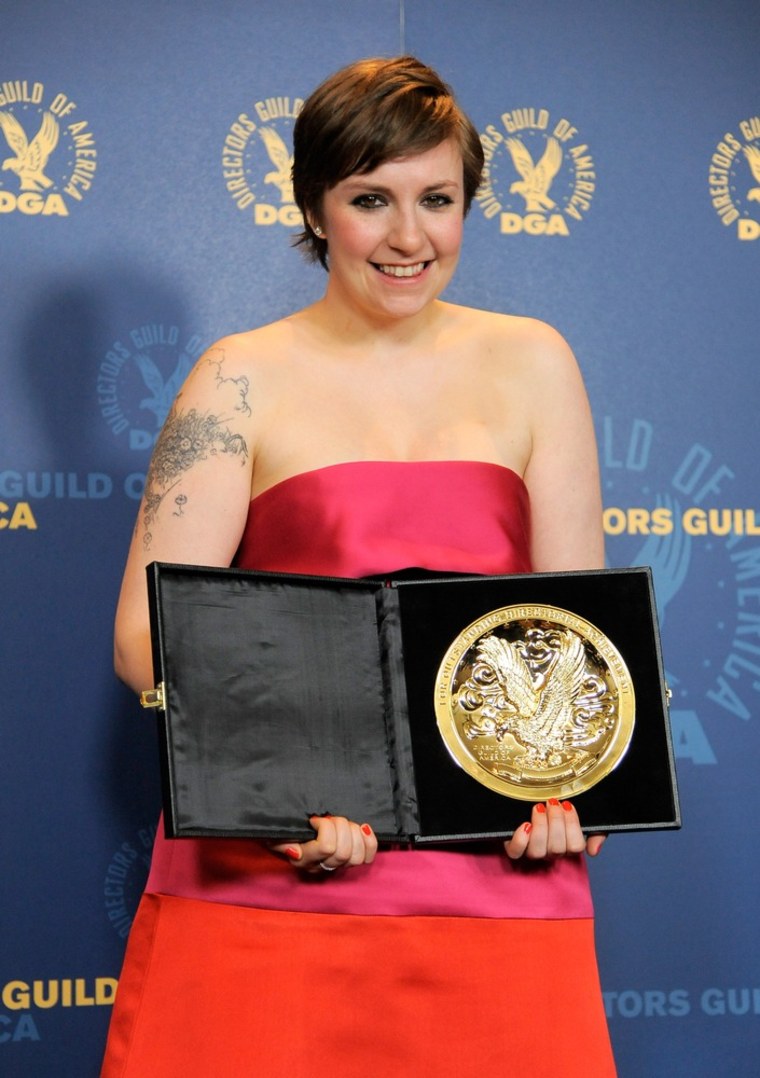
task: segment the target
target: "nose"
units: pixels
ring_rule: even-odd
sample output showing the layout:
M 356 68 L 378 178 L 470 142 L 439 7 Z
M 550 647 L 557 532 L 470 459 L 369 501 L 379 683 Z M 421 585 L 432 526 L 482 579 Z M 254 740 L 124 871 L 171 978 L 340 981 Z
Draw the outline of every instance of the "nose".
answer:
M 398 207 L 393 216 L 387 239 L 388 243 L 393 249 L 403 253 L 413 253 L 419 249 L 424 239 L 424 231 L 418 216 L 417 206 L 412 207 Z

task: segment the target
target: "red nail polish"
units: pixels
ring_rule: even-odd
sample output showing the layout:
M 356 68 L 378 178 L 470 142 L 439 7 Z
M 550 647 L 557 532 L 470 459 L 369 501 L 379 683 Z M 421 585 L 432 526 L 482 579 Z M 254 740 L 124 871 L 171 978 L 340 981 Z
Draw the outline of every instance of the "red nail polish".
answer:
M 372 830 L 369 825 L 365 823 L 360 827 L 363 833 L 368 836 L 372 836 Z
M 536 811 L 539 813 L 544 813 L 546 812 L 546 808 L 544 804 L 540 803 L 535 806 Z
M 564 801 L 566 802 L 562 802 L 562 807 L 565 811 L 569 812 L 573 812 L 573 807 L 571 803 L 568 801 Z
M 532 829 L 532 825 L 530 822 L 526 822 L 523 826 L 523 830 L 526 834 L 530 833 Z
M 557 807 L 559 806 L 559 802 L 557 798 L 552 798 L 547 802 L 551 805 Z
M 296 860 L 300 860 L 301 856 L 302 856 L 299 850 L 293 847 L 286 847 L 285 854 L 291 859 Z

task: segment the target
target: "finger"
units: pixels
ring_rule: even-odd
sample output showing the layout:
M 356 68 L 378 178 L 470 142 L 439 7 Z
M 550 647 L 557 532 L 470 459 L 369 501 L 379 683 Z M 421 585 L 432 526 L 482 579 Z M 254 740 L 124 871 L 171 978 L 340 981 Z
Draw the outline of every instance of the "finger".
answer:
M 310 868 L 324 863 L 330 868 L 336 868 L 343 864 L 346 859 L 346 846 L 350 855 L 350 842 L 346 844 L 346 832 L 342 826 L 346 821 L 339 817 L 325 816 L 312 816 L 309 821 L 316 833 L 315 838 L 304 846 L 304 858 Z
M 358 825 L 343 817 L 312 817 L 311 822 L 317 831 L 316 837 L 305 852 L 310 864 L 329 871 L 348 865 L 357 865 L 365 862 L 365 837 Z
M 577 812 L 570 801 L 562 801 L 561 806 L 564 816 L 566 854 L 581 854 L 587 847 L 587 843 L 581 827 Z
M 523 856 L 527 848 L 532 827 L 531 822 L 526 822 L 519 827 L 513 834 L 510 840 L 504 843 L 505 851 L 510 859 L 516 860 Z
M 359 825 L 342 817 L 336 817 L 332 819 L 335 836 L 335 845 L 334 852 L 330 855 L 329 866 L 369 864 L 373 861 L 377 852 L 378 844 L 377 839 L 371 826 L 366 823 Z M 321 832 L 318 832 L 317 840 L 320 849 L 326 852 L 326 848 L 320 845 Z
M 324 853 L 323 861 L 329 860 L 330 867 L 339 867 L 350 862 L 352 858 L 355 844 L 354 825 L 344 817 L 333 817 L 330 822 L 332 823 L 332 833 L 326 827 L 325 831 L 326 841 L 324 846 L 321 842 L 321 831 L 318 831 L 317 840 L 320 851 Z
M 378 840 L 371 826 L 367 823 L 363 823 L 359 829 L 362 839 L 364 855 L 363 860 L 364 864 L 369 864 L 373 862 L 377 852 L 378 846 Z
M 547 808 L 545 804 L 539 803 L 533 807 L 531 821 L 532 825 L 525 854 L 528 859 L 542 859 L 547 856 L 548 830 Z
M 605 841 L 607 836 L 603 834 L 593 834 L 588 837 L 586 844 L 586 851 L 590 857 L 594 857 L 598 855 Z
M 346 865 L 370 864 L 374 859 L 378 848 L 377 838 L 369 824 L 358 825 L 342 817 L 312 816 L 310 822 L 316 833 L 314 839 L 304 843 L 277 844 L 270 847 L 273 851 L 286 857 L 297 867 L 312 874 L 322 871 L 331 871 Z
M 372 863 L 375 857 L 378 845 L 376 837 L 370 825 L 366 823 L 360 825 L 349 823 L 350 832 L 352 841 L 352 849 L 348 864 L 354 866 Z
M 351 852 L 347 863 L 352 866 L 364 864 L 365 854 L 364 837 L 358 824 L 351 823 L 349 826 L 349 831 L 351 842 Z
M 274 845 L 270 848 L 275 852 L 283 855 L 297 868 L 306 871 L 311 871 L 334 850 L 334 834 L 331 828 L 331 817 L 310 817 L 310 823 L 317 833 L 318 838 L 306 842 L 281 844 Z
M 550 798 L 546 804 L 548 826 L 547 849 L 547 855 L 552 857 L 563 856 L 567 851 L 566 820 L 566 814 L 557 798 Z

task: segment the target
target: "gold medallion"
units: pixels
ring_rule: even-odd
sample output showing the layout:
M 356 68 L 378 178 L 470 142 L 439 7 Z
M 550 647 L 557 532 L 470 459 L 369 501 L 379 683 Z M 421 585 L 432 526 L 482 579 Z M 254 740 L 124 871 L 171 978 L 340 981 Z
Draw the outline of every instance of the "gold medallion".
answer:
M 565 609 L 542 605 L 516 605 L 493 610 L 464 629 L 447 650 L 439 669 L 435 687 L 435 708 L 439 730 L 453 759 L 477 781 L 502 795 L 529 801 L 568 797 L 587 791 L 613 770 L 627 751 L 633 732 L 635 713 L 634 687 L 627 667 L 617 648 L 597 627 Z

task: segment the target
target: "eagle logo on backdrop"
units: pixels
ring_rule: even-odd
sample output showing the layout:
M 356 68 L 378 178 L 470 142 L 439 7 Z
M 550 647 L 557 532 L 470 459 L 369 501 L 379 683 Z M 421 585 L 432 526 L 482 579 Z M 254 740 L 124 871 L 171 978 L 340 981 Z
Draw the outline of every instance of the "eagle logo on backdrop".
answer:
M 19 213 L 29 216 L 68 216 L 72 205 L 81 202 L 91 187 L 97 166 L 97 149 L 88 122 L 80 115 L 77 103 L 61 92 L 48 92 L 44 83 L 16 80 L 0 83 L 0 162 L 0 214 Z
M 134 360 L 150 395 L 140 400 L 139 407 L 142 411 L 146 409 L 153 413 L 157 430 L 161 427 L 178 392 L 193 367 L 193 361 L 185 352 L 181 353 L 174 368 L 165 379 L 156 363 L 147 354 L 139 352 L 134 354 Z
M 174 399 L 202 351 L 201 340 L 197 335 L 183 337 L 178 326 L 164 323 L 147 323 L 131 330 L 123 339 L 115 341 L 102 359 L 98 371 L 96 387 L 98 405 L 103 418 L 115 436 L 126 438 L 130 450 L 151 451 Z
M 0 111 L 0 127 L 14 156 L 5 159 L 2 164 L 2 171 L 11 170 L 19 176 L 21 191 L 39 191 L 53 186 L 53 181 L 44 174 L 50 155 L 56 147 L 59 139 L 59 124 L 49 111 L 44 113 L 41 126 L 38 132 L 30 143 L 22 126 L 11 113 Z
M 756 201 L 760 202 L 760 147 L 752 145 L 743 146 L 744 153 L 747 159 L 755 182 L 758 186 L 753 187 L 748 191 L 747 196 L 748 201 Z
M 485 157 L 484 178 L 475 198 L 486 218 L 497 221 L 501 235 L 567 236 L 589 211 L 596 188 L 596 172 L 592 154 L 573 124 L 563 116 L 555 117 L 545 108 L 517 108 L 503 113 L 497 123 L 490 124 L 480 135 Z
M 751 241 L 760 239 L 760 115 L 755 115 L 742 120 L 733 129 L 726 131 L 715 147 L 710 160 L 708 172 L 709 197 L 713 207 L 721 222 L 733 232 L 740 241 Z
M 291 171 L 293 162 L 292 147 L 292 128 L 304 102 L 301 97 L 277 96 L 259 99 L 238 115 L 227 131 L 222 150 L 222 173 L 226 189 L 238 209 L 246 214 L 255 226 L 271 226 L 300 227 L 303 220 L 294 200 Z
M 274 169 L 264 176 L 264 183 L 273 185 L 278 189 L 280 203 L 294 203 L 293 186 L 291 172 L 293 164 L 293 156 L 289 151 L 284 141 L 274 128 L 263 126 L 260 130 L 260 135 Z
M 529 151 L 520 139 L 512 138 L 506 140 L 506 145 L 511 155 L 513 164 L 521 179 L 511 184 L 510 193 L 518 193 L 525 200 L 525 213 L 544 213 L 556 207 L 556 202 L 549 197 L 548 192 L 562 164 L 562 151 L 556 139 L 552 137 L 547 140 L 546 147 L 540 160 L 535 164 Z

